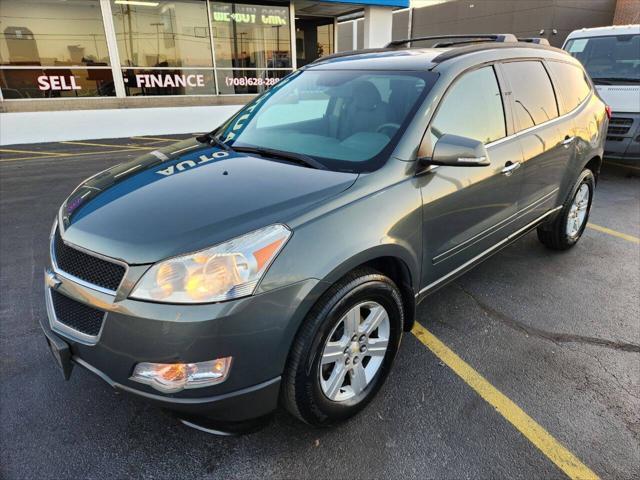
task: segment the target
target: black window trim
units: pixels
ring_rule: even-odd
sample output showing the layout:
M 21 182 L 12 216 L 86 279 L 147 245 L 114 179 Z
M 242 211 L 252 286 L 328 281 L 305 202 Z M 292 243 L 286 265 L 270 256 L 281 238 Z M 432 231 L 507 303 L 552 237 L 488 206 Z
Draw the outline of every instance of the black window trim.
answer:
M 557 117 L 547 121 L 520 131 L 515 131 L 509 136 L 485 145 L 487 148 L 494 145 L 501 143 L 506 140 L 516 138 L 524 134 L 526 134 L 534 130 L 548 125 L 557 121 L 563 120 L 572 115 L 590 100 L 591 96 L 593 95 L 594 89 L 592 82 L 590 80 L 591 89 L 590 94 L 574 109 Z M 513 59 L 513 61 L 530 60 L 537 60 L 543 62 L 550 59 L 544 58 L 534 58 Z M 571 62 L 563 62 L 560 60 L 553 59 L 552 61 L 558 61 L 562 63 L 567 63 L 576 66 Z M 500 61 L 496 63 L 507 63 L 512 60 L 510 59 L 504 62 Z M 588 76 L 586 78 L 590 79 Z
M 551 119 L 521 130 L 518 130 L 516 123 L 516 115 L 513 116 L 514 126 L 514 132 L 515 134 L 532 128 L 546 124 L 561 116 L 561 112 L 558 93 L 552 77 L 548 68 L 543 58 L 517 58 L 513 59 L 506 59 L 500 62 L 500 65 L 511 63 L 524 62 L 537 62 L 541 64 L 545 72 L 550 83 L 554 98 L 557 111 L 557 116 Z M 511 86 L 509 83 L 509 89 L 507 94 L 511 99 L 509 103 L 513 105 L 512 93 L 513 91 Z M 509 82 L 507 75 L 502 71 L 507 83 Z
M 513 136 L 515 132 L 512 125 L 513 120 L 510 102 L 505 99 L 505 82 L 503 74 L 498 68 L 499 60 L 493 60 L 485 62 L 467 68 L 455 76 L 446 88 L 438 102 L 437 106 L 429 119 L 418 148 L 416 158 L 431 155 L 435 145 L 431 145 L 429 133 L 432 124 L 445 100 L 456 83 L 465 75 L 474 71 L 487 67 L 492 67 L 495 76 L 499 91 L 503 109 L 503 115 L 505 130 L 505 136 L 484 145 L 486 149 Z M 437 166 L 432 166 L 431 169 L 437 168 Z
M 559 92 L 558 86 L 561 82 L 559 78 L 555 75 L 549 65 L 552 63 L 559 63 L 572 66 L 581 72 L 585 81 L 589 87 L 589 92 L 585 98 L 571 110 L 569 110 L 562 115 L 565 115 L 574 112 L 582 106 L 584 102 L 593 92 L 595 88 L 591 79 L 591 78 L 583 67 L 574 63 L 557 59 L 544 59 L 545 66 L 551 78 L 555 90 Z M 558 92 L 557 97 L 564 108 L 564 100 Z
M 447 87 L 430 118 L 418 148 L 416 158 L 431 155 L 434 146 L 430 144 L 430 139 L 428 134 L 432 121 L 435 117 L 444 99 L 452 87 L 462 75 L 487 66 L 493 66 L 497 78 L 502 100 L 507 132 L 506 136 L 484 145 L 486 149 L 514 139 L 537 129 L 567 118 L 585 105 L 594 93 L 595 88 L 591 79 L 582 66 L 559 58 L 535 57 L 514 58 L 493 60 L 472 66 L 459 73 Z M 508 82 L 501 68 L 502 63 L 509 63 L 516 61 L 538 61 L 542 63 L 550 78 L 555 96 L 556 92 L 556 85 L 555 78 L 547 68 L 546 61 L 552 61 L 572 65 L 582 70 L 590 86 L 590 93 L 572 110 L 549 120 L 520 131 L 515 130 L 515 117 L 512 111 L 511 102 L 505 99 L 511 95 L 508 89 Z M 432 166 L 431 171 L 438 167 Z M 559 105 L 557 104 L 559 113 Z

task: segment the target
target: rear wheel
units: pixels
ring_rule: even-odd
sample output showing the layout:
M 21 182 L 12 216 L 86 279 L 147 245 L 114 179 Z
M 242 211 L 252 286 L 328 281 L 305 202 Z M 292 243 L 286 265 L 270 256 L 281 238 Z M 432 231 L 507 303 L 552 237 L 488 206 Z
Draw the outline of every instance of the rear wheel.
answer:
M 552 223 L 540 225 L 537 230 L 538 238 L 543 244 L 549 248 L 557 250 L 565 250 L 576 244 L 582 235 L 587 225 L 595 186 L 595 179 L 591 170 L 586 169 L 582 171 L 561 211 Z
M 401 295 L 396 285 L 387 277 L 371 269 L 360 269 L 348 275 L 329 290 L 309 313 L 294 343 L 284 376 L 283 391 L 284 404 L 293 415 L 312 425 L 328 425 L 348 418 L 356 414 L 368 404 L 382 385 L 388 374 L 399 345 L 402 329 L 403 315 Z

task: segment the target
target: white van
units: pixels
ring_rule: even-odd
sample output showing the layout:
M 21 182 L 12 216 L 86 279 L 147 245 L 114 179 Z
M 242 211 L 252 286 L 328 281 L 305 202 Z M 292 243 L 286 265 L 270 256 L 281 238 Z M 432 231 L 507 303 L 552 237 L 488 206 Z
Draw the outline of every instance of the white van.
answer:
M 610 106 L 613 113 L 610 121 L 605 149 L 605 159 L 640 161 L 640 25 L 624 25 L 576 30 L 570 33 L 562 48 L 580 60 L 590 75 L 601 98 Z

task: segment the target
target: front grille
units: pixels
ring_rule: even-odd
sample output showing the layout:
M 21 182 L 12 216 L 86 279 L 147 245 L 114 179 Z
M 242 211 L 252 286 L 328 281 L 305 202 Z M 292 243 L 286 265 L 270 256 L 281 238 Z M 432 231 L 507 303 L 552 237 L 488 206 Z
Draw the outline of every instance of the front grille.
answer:
M 612 117 L 610 120 L 608 130 L 608 135 L 626 135 L 629 131 L 633 123 L 633 118 L 616 117 Z
M 56 267 L 60 270 L 91 284 L 113 291 L 117 290 L 125 274 L 126 270 L 124 266 L 96 257 L 71 247 L 67 245 L 63 242 L 58 229 L 56 229 L 54 240 L 54 251 Z
M 81 333 L 92 336 L 97 336 L 101 329 L 104 316 L 104 312 L 93 308 L 65 296 L 54 290 L 50 290 L 54 311 L 57 321 Z

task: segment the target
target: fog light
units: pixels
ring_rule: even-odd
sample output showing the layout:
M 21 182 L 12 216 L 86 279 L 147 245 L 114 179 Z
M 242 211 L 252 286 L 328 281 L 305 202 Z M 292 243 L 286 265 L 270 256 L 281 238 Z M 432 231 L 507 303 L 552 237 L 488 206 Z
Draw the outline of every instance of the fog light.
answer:
M 153 388 L 164 393 L 174 393 L 184 389 L 205 387 L 224 382 L 228 376 L 231 365 L 232 357 L 224 357 L 217 359 L 195 363 L 180 363 L 168 364 L 143 362 L 136 365 L 133 374 L 130 379 L 137 382 L 149 385 Z

